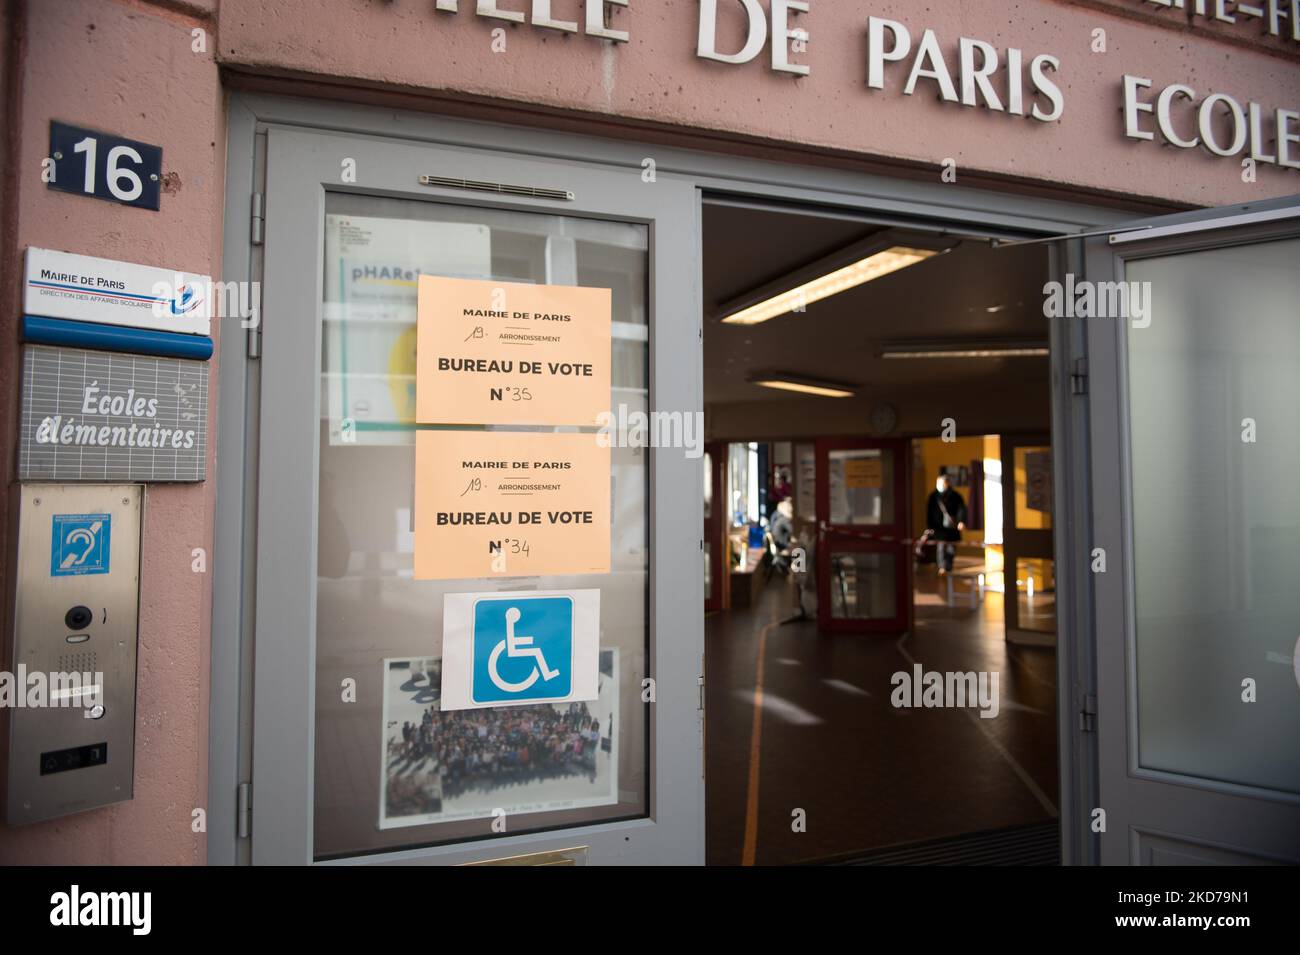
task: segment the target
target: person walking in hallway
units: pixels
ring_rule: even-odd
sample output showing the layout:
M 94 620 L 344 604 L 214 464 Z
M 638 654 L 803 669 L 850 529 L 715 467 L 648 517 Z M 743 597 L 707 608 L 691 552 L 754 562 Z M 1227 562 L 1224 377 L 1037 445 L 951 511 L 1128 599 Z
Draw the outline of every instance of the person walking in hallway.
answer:
M 927 504 L 927 524 L 936 543 L 936 561 L 939 575 L 943 576 L 951 571 L 955 554 L 955 542 L 961 541 L 961 533 L 965 528 L 967 513 L 965 501 L 959 493 L 951 488 L 948 476 L 941 473 L 936 480 L 935 491 L 930 494 Z

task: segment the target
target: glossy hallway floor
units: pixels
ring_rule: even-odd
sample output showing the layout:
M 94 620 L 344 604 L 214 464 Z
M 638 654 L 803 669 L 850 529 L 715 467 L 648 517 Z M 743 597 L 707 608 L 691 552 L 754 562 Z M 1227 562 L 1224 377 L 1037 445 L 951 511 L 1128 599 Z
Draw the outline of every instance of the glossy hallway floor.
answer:
M 933 593 L 919 593 L 914 632 L 907 635 L 819 634 L 813 621 L 779 625 L 792 609 L 791 585 L 774 577 L 752 608 L 710 614 L 706 619 L 706 814 L 708 863 L 773 865 L 848 858 L 884 847 L 1049 821 L 1056 817 L 1057 795 L 1055 653 L 1050 649 L 1009 646 L 1003 638 L 1002 595 L 990 592 L 979 609 L 946 607 Z M 892 674 L 911 670 L 917 662 L 927 671 L 998 671 L 1001 705 L 996 718 L 980 719 L 978 708 L 904 709 L 891 706 Z M 793 813 L 802 808 L 807 831 L 792 831 Z M 755 706 L 762 643 L 760 706 Z M 922 578 L 917 588 L 934 590 L 934 581 Z

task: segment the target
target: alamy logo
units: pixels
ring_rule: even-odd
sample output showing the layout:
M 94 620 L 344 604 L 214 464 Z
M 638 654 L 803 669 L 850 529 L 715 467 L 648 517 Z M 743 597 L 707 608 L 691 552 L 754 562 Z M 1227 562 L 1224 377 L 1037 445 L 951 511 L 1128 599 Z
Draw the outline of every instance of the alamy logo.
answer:
M 1077 281 L 1074 273 L 1068 273 L 1065 283 L 1053 281 L 1046 283 L 1043 288 L 1044 301 L 1043 312 L 1046 318 L 1072 318 L 1131 319 L 1133 328 L 1146 328 L 1151 324 L 1152 282 L 1101 282 Z
M 683 448 L 688 459 L 702 458 L 704 447 L 704 412 L 658 411 L 646 412 L 632 409 L 621 403 L 615 411 L 600 411 L 596 417 L 597 430 L 596 439 L 599 447 L 626 448 Z
M 151 293 L 153 314 L 158 318 L 178 317 L 192 313 L 206 302 L 212 318 L 240 318 L 242 327 L 255 329 L 260 323 L 260 282 L 196 280 L 176 273 L 171 282 L 163 281 L 154 283 Z
M 980 707 L 980 718 L 995 718 L 999 711 L 999 672 L 952 672 L 924 671 L 920 663 L 913 665 L 913 672 L 899 671 L 892 674 L 891 683 L 895 688 L 891 695 L 891 703 L 895 708 Z
M 148 935 L 151 930 L 151 893 L 146 891 L 122 892 L 82 892 L 75 883 L 68 892 L 56 892 L 51 897 L 50 924 L 54 926 L 130 926 L 134 935 Z
M 77 672 L 28 670 L 25 663 L 19 663 L 16 672 L 0 671 L 0 708 L 36 708 L 81 706 L 89 712 L 102 703 L 104 679 L 102 671 Z

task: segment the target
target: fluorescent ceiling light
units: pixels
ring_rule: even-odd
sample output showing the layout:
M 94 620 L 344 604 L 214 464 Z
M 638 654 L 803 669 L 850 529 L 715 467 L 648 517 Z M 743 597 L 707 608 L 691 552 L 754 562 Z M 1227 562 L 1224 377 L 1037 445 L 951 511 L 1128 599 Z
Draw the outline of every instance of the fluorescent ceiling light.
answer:
M 875 252 L 849 264 L 823 273 L 794 287 L 737 310 L 722 309 L 728 313 L 721 321 L 729 324 L 754 325 L 790 312 L 930 258 L 942 251 L 898 245 Z
M 955 345 L 901 344 L 885 346 L 881 353 L 883 359 L 980 359 L 1022 357 L 1047 357 L 1050 353 L 1046 344 L 1027 342 L 1023 343 L 971 343 L 967 345 Z
M 749 379 L 750 383 L 763 387 L 806 394 L 836 398 L 852 397 L 856 393 L 852 386 L 826 381 L 796 377 L 778 373 L 758 373 Z

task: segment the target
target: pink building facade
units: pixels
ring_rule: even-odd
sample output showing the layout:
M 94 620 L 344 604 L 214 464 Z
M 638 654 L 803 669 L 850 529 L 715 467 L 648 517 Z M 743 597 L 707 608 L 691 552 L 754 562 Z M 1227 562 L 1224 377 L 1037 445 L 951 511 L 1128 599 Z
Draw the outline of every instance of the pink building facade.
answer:
M 221 277 L 223 236 L 247 222 L 226 222 L 228 111 L 247 92 L 363 107 L 379 115 L 423 114 L 645 143 L 648 157 L 662 146 L 932 183 L 951 177 L 961 186 L 1106 207 L 1134 216 L 1273 199 L 1300 192 L 1300 8 L 1291 2 L 1259 3 L 1259 17 L 1228 3 L 1156 4 L 1134 0 L 968 0 L 922 5 L 899 0 L 809 0 L 801 5 L 765 0 L 552 0 L 340 0 L 7 0 L 0 23 L 0 164 L 0 387 L 4 394 L 0 446 L 6 478 L 15 487 L 24 253 L 31 246 Z M 193 569 L 197 549 L 213 555 L 223 463 L 217 395 L 223 369 L 215 356 L 211 364 L 207 476 L 201 483 L 149 485 L 142 534 L 134 798 L 112 806 L 23 827 L 0 828 L 0 863 L 206 864 L 210 852 L 196 812 L 208 807 L 214 575 Z M 163 146 L 160 210 L 136 209 L 52 190 L 41 177 L 53 120 Z M 7 589 L 0 619 L 12 627 L 13 552 L 7 547 L 0 568 Z M 8 509 L 0 520 L 0 535 L 12 542 L 16 521 Z M 213 338 L 232 333 L 229 323 L 213 320 Z

